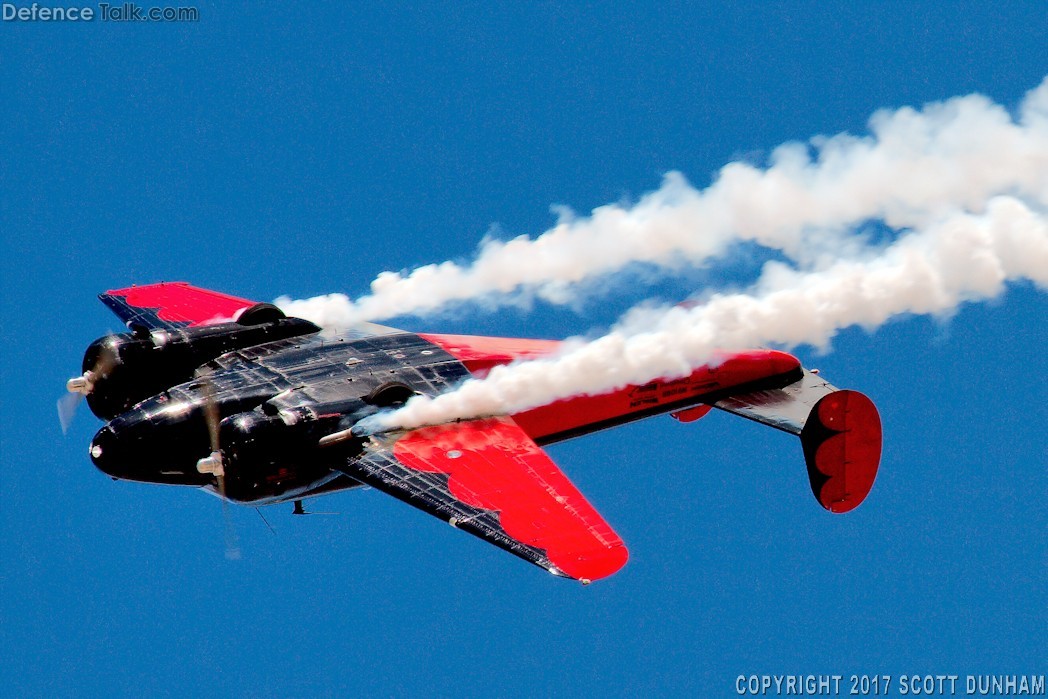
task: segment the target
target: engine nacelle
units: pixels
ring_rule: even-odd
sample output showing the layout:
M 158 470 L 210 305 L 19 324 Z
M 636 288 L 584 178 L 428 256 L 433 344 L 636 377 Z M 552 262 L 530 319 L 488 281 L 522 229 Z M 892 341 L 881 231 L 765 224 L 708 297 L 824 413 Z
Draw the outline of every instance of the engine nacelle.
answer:
M 109 420 L 139 402 L 172 386 L 190 380 L 198 367 L 226 353 L 283 339 L 317 333 L 321 328 L 308 321 L 296 318 L 275 317 L 268 307 L 254 315 L 249 308 L 237 322 L 216 324 L 204 327 L 147 331 L 141 328 L 134 332 L 105 336 L 92 343 L 85 352 L 83 363 L 83 376 L 70 380 L 69 389 L 86 394 L 91 411 L 102 420 Z
M 295 408 L 274 412 L 267 406 L 228 417 L 220 424 L 221 463 L 225 478 L 226 497 L 241 502 L 255 502 L 285 495 L 289 490 L 306 485 L 312 486 L 332 473 L 333 466 L 361 450 L 363 440 L 345 440 L 335 448 L 319 446 L 321 437 L 336 430 L 347 429 L 375 409 L 359 399 L 351 399 L 336 405 Z

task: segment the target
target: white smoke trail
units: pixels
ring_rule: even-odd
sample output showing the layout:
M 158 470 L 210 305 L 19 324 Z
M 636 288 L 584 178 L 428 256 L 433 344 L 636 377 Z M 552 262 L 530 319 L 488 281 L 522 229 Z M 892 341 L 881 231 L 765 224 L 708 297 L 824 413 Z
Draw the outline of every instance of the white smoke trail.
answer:
M 916 109 L 876 112 L 869 122 L 870 136 L 860 137 L 843 134 L 780 146 L 772 155 L 770 167 L 762 169 L 738 161 L 725 166 L 707 189 L 696 190 L 679 173 L 668 173 L 661 187 L 630 206 L 614 204 L 595 209 L 589 217 L 575 218 L 565 213 L 553 228 L 533 239 L 523 236 L 507 241 L 485 240 L 468 266 L 449 262 L 420 267 L 408 273 L 383 272 L 371 283 L 371 294 L 352 301 L 342 293 L 299 301 L 277 299 L 286 312 L 332 327 L 347 327 L 356 322 L 412 313 L 426 314 L 454 302 L 484 300 L 489 303 L 512 303 L 523 290 L 557 304 L 576 299 L 578 283 L 638 261 L 668 267 L 702 264 L 740 241 L 753 241 L 804 265 L 858 244 L 852 231 L 861 223 L 878 219 L 894 230 L 924 228 L 953 210 L 979 212 L 992 195 L 1011 195 L 1041 203 L 1048 201 L 1048 78 L 1025 97 L 1014 120 L 1006 109 L 978 94 L 955 98 Z
M 939 314 L 952 311 L 965 301 L 989 298 L 1001 293 L 1008 281 L 1028 279 L 1043 287 L 1048 286 L 1048 231 L 1043 212 L 1013 197 L 996 197 L 986 203 L 984 214 L 958 213 L 940 218 L 902 236 L 878 253 L 839 261 L 809 272 L 770 262 L 752 292 L 716 295 L 698 307 L 638 310 L 607 335 L 556 357 L 494 368 L 484 380 L 469 380 L 456 390 L 433 398 L 415 397 L 401 410 L 373 416 L 359 425 L 362 430 L 373 431 L 446 422 L 453 419 L 516 412 L 577 394 L 596 394 L 658 378 L 679 378 L 711 359 L 717 348 L 741 348 L 775 343 L 787 347 L 801 344 L 826 345 L 838 330 L 856 324 L 872 329 L 900 314 Z

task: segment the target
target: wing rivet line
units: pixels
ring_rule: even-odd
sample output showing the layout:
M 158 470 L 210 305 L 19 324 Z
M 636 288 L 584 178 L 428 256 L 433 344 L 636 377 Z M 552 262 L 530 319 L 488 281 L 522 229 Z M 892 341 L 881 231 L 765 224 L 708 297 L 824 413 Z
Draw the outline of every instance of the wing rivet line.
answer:
M 485 513 L 480 513 L 463 518 L 460 518 L 455 516 L 449 517 L 448 524 L 457 529 L 460 524 L 464 524 L 474 520 L 482 516 Z

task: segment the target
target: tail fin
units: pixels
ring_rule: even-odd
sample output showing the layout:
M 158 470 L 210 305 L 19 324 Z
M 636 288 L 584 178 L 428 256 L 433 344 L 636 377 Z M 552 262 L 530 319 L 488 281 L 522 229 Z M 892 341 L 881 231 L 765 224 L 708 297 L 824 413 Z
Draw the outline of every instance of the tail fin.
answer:
M 841 390 L 829 394 L 820 399 L 813 408 L 800 435 L 812 490 L 816 498 L 825 509 L 835 513 L 847 512 L 858 506 L 870 492 L 877 474 L 882 444 L 882 430 L 879 415 L 872 401 L 861 393 L 850 390 Z
M 875 480 L 881 453 L 882 431 L 878 412 L 870 399 L 857 391 L 837 389 L 810 371 L 806 371 L 800 380 L 783 388 L 736 395 L 716 402 L 715 407 L 796 435 L 800 437 L 813 493 L 823 508 L 835 513 L 847 512 L 858 506 L 869 493 Z

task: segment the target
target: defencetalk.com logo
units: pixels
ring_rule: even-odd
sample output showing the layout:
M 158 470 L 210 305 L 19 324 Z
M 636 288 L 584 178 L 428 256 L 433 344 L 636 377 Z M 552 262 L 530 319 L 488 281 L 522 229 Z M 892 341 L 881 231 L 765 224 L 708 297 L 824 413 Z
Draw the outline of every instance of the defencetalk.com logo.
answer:
M 0 7 L 0 15 L 4 22 L 91 22 L 97 20 L 106 22 L 199 22 L 199 10 L 195 7 L 154 7 L 144 8 L 135 3 L 124 3 L 120 4 L 100 3 L 96 6 L 42 6 L 35 2 L 30 5 L 18 5 L 11 3 L 3 3 Z

